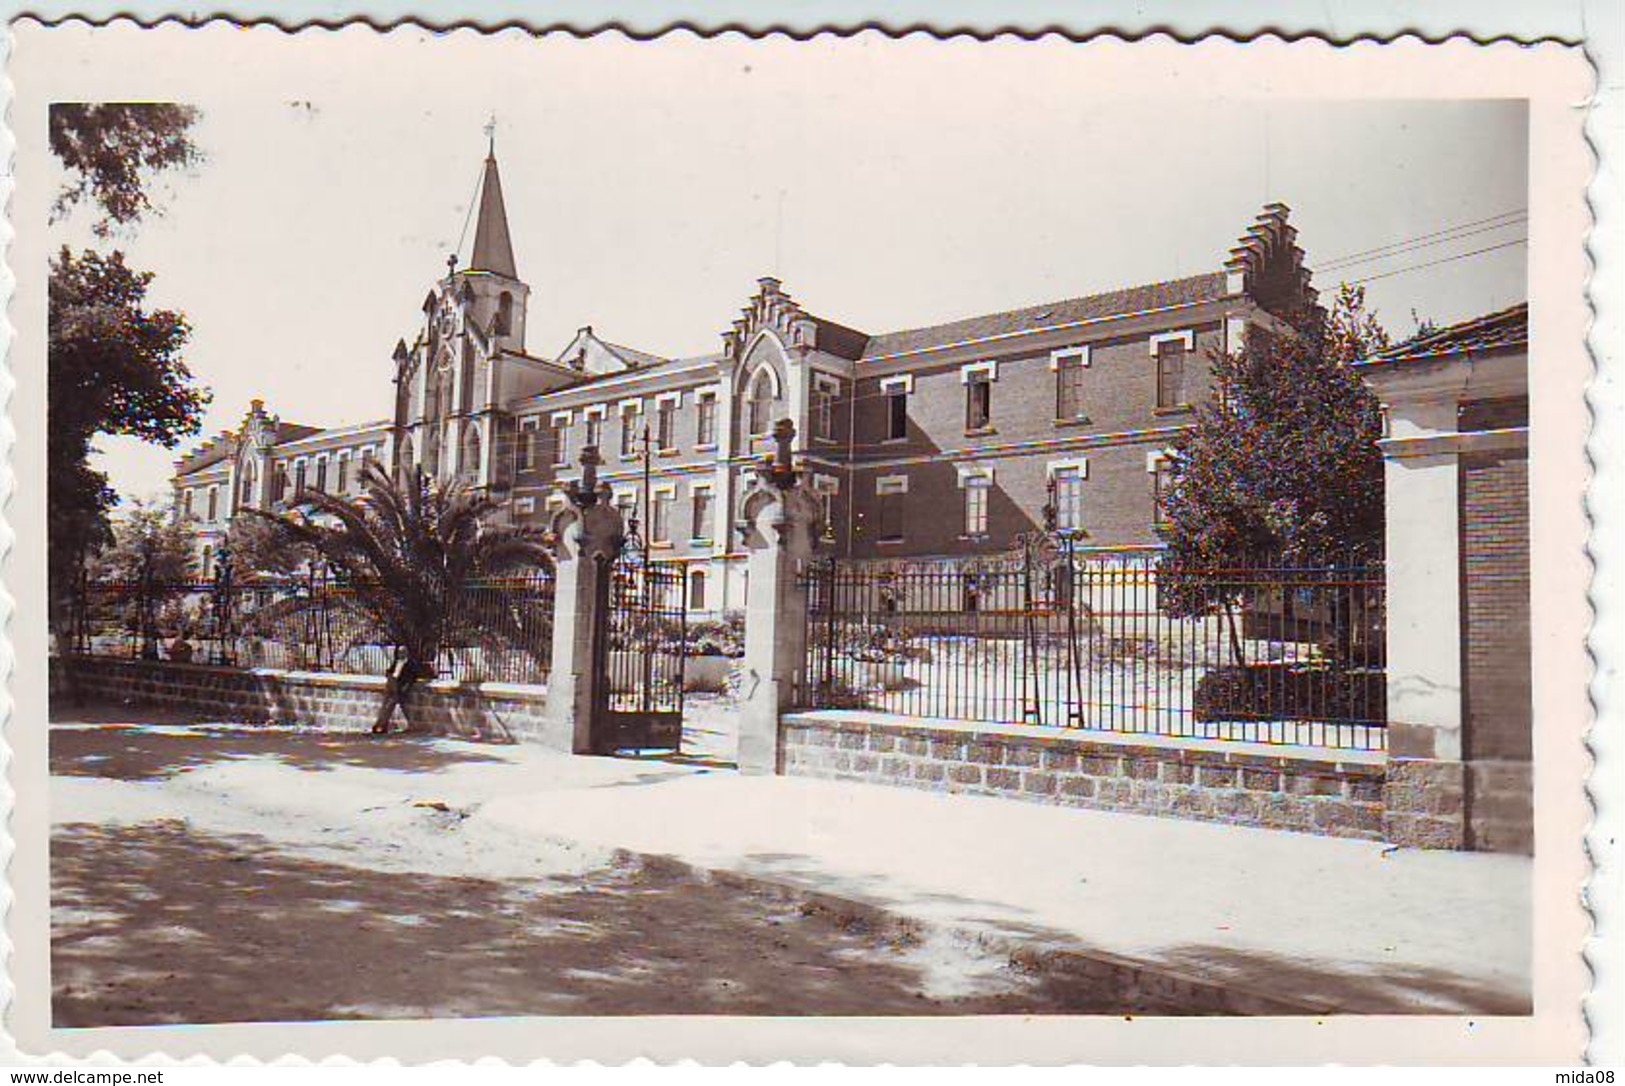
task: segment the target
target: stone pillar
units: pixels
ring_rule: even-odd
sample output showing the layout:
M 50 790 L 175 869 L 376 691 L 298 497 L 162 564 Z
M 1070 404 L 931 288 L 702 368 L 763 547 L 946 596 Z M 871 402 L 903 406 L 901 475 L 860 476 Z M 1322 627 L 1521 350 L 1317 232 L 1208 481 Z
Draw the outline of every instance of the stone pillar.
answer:
M 1415 847 L 1461 848 L 1467 845 L 1465 806 L 1466 768 L 1463 759 L 1463 696 L 1457 411 L 1462 378 L 1458 373 L 1406 374 L 1406 380 L 1372 380 L 1387 407 L 1389 436 L 1380 443 L 1385 455 L 1388 763 L 1385 790 L 1384 836 L 1393 844 Z
M 621 516 L 596 481 L 597 449 L 590 446 L 582 451 L 583 478 L 567 490 L 571 503 L 554 515 L 551 526 L 556 564 L 554 617 L 547 707 L 542 739 L 545 746 L 573 753 L 591 753 L 594 715 L 609 679 L 595 659 L 595 644 L 608 617 L 605 579 L 624 539 Z
M 780 771 L 779 717 L 793 702 L 797 682 L 805 666 L 807 599 L 799 577 L 812 554 L 819 505 L 792 465 L 790 447 L 795 431 L 790 419 L 782 419 L 774 428 L 778 451 L 772 464 L 761 469 L 743 499 L 741 528 L 748 555 L 745 649 L 737 760 L 742 774 L 773 774 Z

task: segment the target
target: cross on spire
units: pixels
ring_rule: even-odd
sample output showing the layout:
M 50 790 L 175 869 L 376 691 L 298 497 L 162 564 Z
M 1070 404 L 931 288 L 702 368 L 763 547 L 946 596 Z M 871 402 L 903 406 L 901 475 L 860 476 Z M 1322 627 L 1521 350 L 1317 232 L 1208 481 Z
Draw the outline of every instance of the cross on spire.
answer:
M 487 136 L 488 140 L 488 155 L 494 156 L 494 137 L 497 126 L 496 113 L 492 111 L 484 128 L 484 132 Z

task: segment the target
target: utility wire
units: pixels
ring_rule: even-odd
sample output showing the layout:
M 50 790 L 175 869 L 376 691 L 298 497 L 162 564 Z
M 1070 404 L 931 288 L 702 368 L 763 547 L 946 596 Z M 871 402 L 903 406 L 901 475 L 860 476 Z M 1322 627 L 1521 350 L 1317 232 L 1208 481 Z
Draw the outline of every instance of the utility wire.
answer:
M 1527 221 L 1527 210 L 1506 213 L 1486 219 L 1463 223 L 1443 230 L 1398 241 L 1372 249 L 1357 252 L 1315 263 L 1316 270 L 1325 271 L 1349 265 L 1374 261 L 1415 249 L 1429 247 L 1471 236 L 1504 228 Z
M 1524 237 L 1493 245 L 1414 265 L 1408 266 L 1347 281 L 1349 285 L 1356 285 L 1413 271 L 1436 266 L 1518 245 L 1527 244 L 1528 238 Z

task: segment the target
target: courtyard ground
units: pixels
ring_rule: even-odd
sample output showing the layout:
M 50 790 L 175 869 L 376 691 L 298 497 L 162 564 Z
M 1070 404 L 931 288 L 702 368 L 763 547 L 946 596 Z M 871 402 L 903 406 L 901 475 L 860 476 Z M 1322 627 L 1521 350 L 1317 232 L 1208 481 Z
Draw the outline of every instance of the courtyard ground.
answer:
M 740 776 L 727 766 L 727 704 L 696 698 L 687 759 L 665 761 L 569 757 L 527 746 L 357 736 L 154 720 L 150 712 L 95 710 L 51 729 L 54 1016 L 58 1026 L 369 1017 L 689 1013 L 810 1014 L 1161 1013 L 1207 1009 L 1185 982 L 1309 1010 L 1522 1013 L 1530 1000 L 1530 863 L 1521 857 L 1394 851 L 1379 844 L 827 781 Z

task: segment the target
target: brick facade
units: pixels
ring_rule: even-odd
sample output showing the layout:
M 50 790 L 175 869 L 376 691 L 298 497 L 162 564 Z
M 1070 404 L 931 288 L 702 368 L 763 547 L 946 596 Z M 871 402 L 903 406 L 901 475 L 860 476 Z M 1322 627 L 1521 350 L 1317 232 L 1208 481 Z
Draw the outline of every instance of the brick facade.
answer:
M 795 422 L 799 455 L 827 504 L 826 549 L 839 556 L 892 557 L 968 554 L 1000 549 L 1040 521 L 1049 476 L 1056 463 L 1084 465 L 1079 532 L 1084 547 L 1155 546 L 1151 462 L 1211 394 L 1210 351 L 1235 350 L 1247 325 L 1276 322 L 1316 303 L 1284 205 L 1267 205 L 1218 269 L 1172 280 L 902 331 L 869 334 L 808 312 L 773 278 L 764 279 L 713 355 L 678 358 L 615 344 L 587 325 L 557 355 L 530 355 L 525 342 L 529 294 L 508 246 L 485 243 L 429 290 L 419 330 L 396 346 L 393 418 L 333 432 L 282 424 L 257 407 L 241 427 L 178 463 L 174 484 L 181 503 L 206 501 L 210 487 L 222 486 L 215 519 L 199 529 L 212 543 L 237 507 L 288 504 L 296 495 L 275 482 L 304 463 L 307 486 L 317 486 L 317 459 L 328 465 L 322 487 L 336 491 L 338 456 L 350 463 L 343 489 L 355 493 L 362 450 L 399 471 L 417 469 L 484 488 L 520 523 L 547 524 L 558 484 L 579 475 L 579 454 L 594 429 L 604 461 L 601 475 L 646 522 L 642 461 L 624 454 L 623 433 L 649 425 L 658 437 L 660 404 L 675 403 L 666 444 L 652 459 L 650 491 L 671 496 L 671 515 L 655 557 L 695 562 L 713 578 L 707 610 L 743 606 L 742 555 L 734 528 L 747 475 L 769 448 L 766 433 L 779 417 Z M 475 238 L 508 237 L 495 157 L 488 158 Z M 881 479 L 905 480 L 896 538 L 881 541 Z M 985 426 L 967 424 L 968 381 L 986 379 L 990 410 Z M 905 434 L 892 440 L 888 386 L 908 382 Z M 967 522 L 967 478 L 987 483 L 985 526 Z M 691 515 L 697 489 L 710 494 L 712 531 L 695 537 Z M 1058 392 L 1067 365 L 1077 367 L 1064 419 Z M 709 402 L 714 424 L 702 435 L 701 400 Z M 245 490 L 234 481 L 251 474 L 259 482 Z

